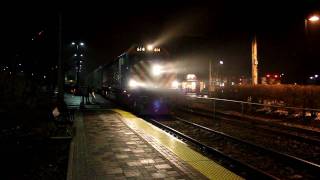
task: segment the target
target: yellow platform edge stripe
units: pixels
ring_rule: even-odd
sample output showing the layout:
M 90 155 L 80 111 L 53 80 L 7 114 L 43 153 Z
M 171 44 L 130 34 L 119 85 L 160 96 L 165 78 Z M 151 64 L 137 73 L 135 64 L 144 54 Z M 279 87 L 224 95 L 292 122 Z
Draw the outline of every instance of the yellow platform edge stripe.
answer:
M 194 150 L 190 148 L 183 142 L 167 133 L 155 126 L 137 117 L 129 112 L 118 109 L 112 109 L 112 111 L 119 113 L 123 118 L 126 122 L 125 123 L 132 127 L 136 127 L 145 133 L 153 137 L 161 144 L 167 148 L 179 157 L 208 178 L 213 179 L 234 180 L 243 179 L 243 178 L 235 174 L 227 169 L 204 156 Z

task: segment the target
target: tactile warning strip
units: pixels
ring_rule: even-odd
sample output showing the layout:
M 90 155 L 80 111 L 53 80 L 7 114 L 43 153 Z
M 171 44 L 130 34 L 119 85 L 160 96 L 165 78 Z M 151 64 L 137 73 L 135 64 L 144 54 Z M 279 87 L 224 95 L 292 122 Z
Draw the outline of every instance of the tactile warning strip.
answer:
M 155 126 L 139 118 L 128 112 L 122 110 L 116 109 L 112 109 L 121 115 L 126 123 L 132 128 L 136 128 L 153 137 L 161 144 L 170 150 L 180 158 L 185 161 L 205 176 L 210 179 L 218 179 L 231 180 L 244 179 L 225 168 L 204 156 L 190 148 L 183 142 L 162 130 Z

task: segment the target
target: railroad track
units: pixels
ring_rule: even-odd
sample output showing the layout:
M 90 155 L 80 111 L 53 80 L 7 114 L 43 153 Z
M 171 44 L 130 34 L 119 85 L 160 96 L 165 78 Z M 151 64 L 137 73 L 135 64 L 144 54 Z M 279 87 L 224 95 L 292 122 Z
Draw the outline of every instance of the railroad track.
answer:
M 320 140 L 302 136 L 297 135 L 299 134 L 294 134 L 281 129 L 285 129 L 285 126 L 280 129 L 275 129 L 267 125 L 256 124 L 249 121 L 239 120 L 235 120 L 222 117 L 217 117 L 213 122 L 213 119 L 204 118 L 187 113 L 186 115 L 182 114 L 181 115 L 188 118 L 189 121 L 197 123 L 215 130 L 227 133 L 237 137 L 271 149 L 298 157 L 305 160 L 318 164 L 320 164 Z
M 300 138 L 304 140 L 309 141 L 309 140 L 318 143 L 320 143 L 320 132 L 310 130 L 292 126 L 286 126 L 281 124 L 269 122 L 266 122 L 262 121 L 235 115 L 228 113 L 217 111 L 216 110 L 215 117 L 217 119 L 219 119 L 229 121 L 238 121 L 236 122 L 241 123 L 247 124 L 249 123 L 253 125 L 258 125 L 262 128 L 264 128 L 270 130 L 274 130 L 275 133 L 282 134 L 286 134 L 290 136 L 294 136 L 298 138 Z M 188 112 L 199 115 L 207 117 L 213 118 L 213 112 L 207 110 L 201 109 L 179 108 L 180 111 Z
M 218 154 L 240 167 L 248 170 L 248 178 L 250 179 L 257 176 L 264 179 L 317 179 L 320 175 L 320 165 L 286 154 L 276 151 L 268 149 L 263 147 L 227 134 L 213 130 L 203 126 L 178 118 L 172 118 L 164 120 L 150 120 L 151 122 L 164 129 L 203 148 L 212 153 Z

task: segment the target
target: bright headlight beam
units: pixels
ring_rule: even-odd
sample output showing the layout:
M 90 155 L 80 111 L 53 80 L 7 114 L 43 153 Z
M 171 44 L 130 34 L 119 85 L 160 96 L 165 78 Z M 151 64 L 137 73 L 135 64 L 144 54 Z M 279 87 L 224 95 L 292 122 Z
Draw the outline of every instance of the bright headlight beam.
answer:
M 175 81 L 172 82 L 172 88 L 177 89 L 178 89 L 179 85 L 179 82 L 175 80 Z
M 152 68 L 152 74 L 156 76 L 158 76 L 162 73 L 162 69 L 161 66 L 157 65 L 154 65 Z
M 134 88 L 138 86 L 138 83 L 134 80 L 131 79 L 129 82 L 129 87 Z
M 153 46 L 151 45 L 147 45 L 147 49 L 148 51 L 152 51 L 153 50 Z

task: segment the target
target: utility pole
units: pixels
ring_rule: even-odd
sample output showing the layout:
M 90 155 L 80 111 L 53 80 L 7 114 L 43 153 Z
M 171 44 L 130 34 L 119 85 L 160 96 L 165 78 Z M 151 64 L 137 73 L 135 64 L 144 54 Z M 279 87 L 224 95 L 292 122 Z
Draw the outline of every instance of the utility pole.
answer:
M 258 83 L 258 66 L 257 49 L 257 40 L 255 35 L 254 38 L 253 38 L 251 47 L 252 51 L 252 85 L 257 85 Z

